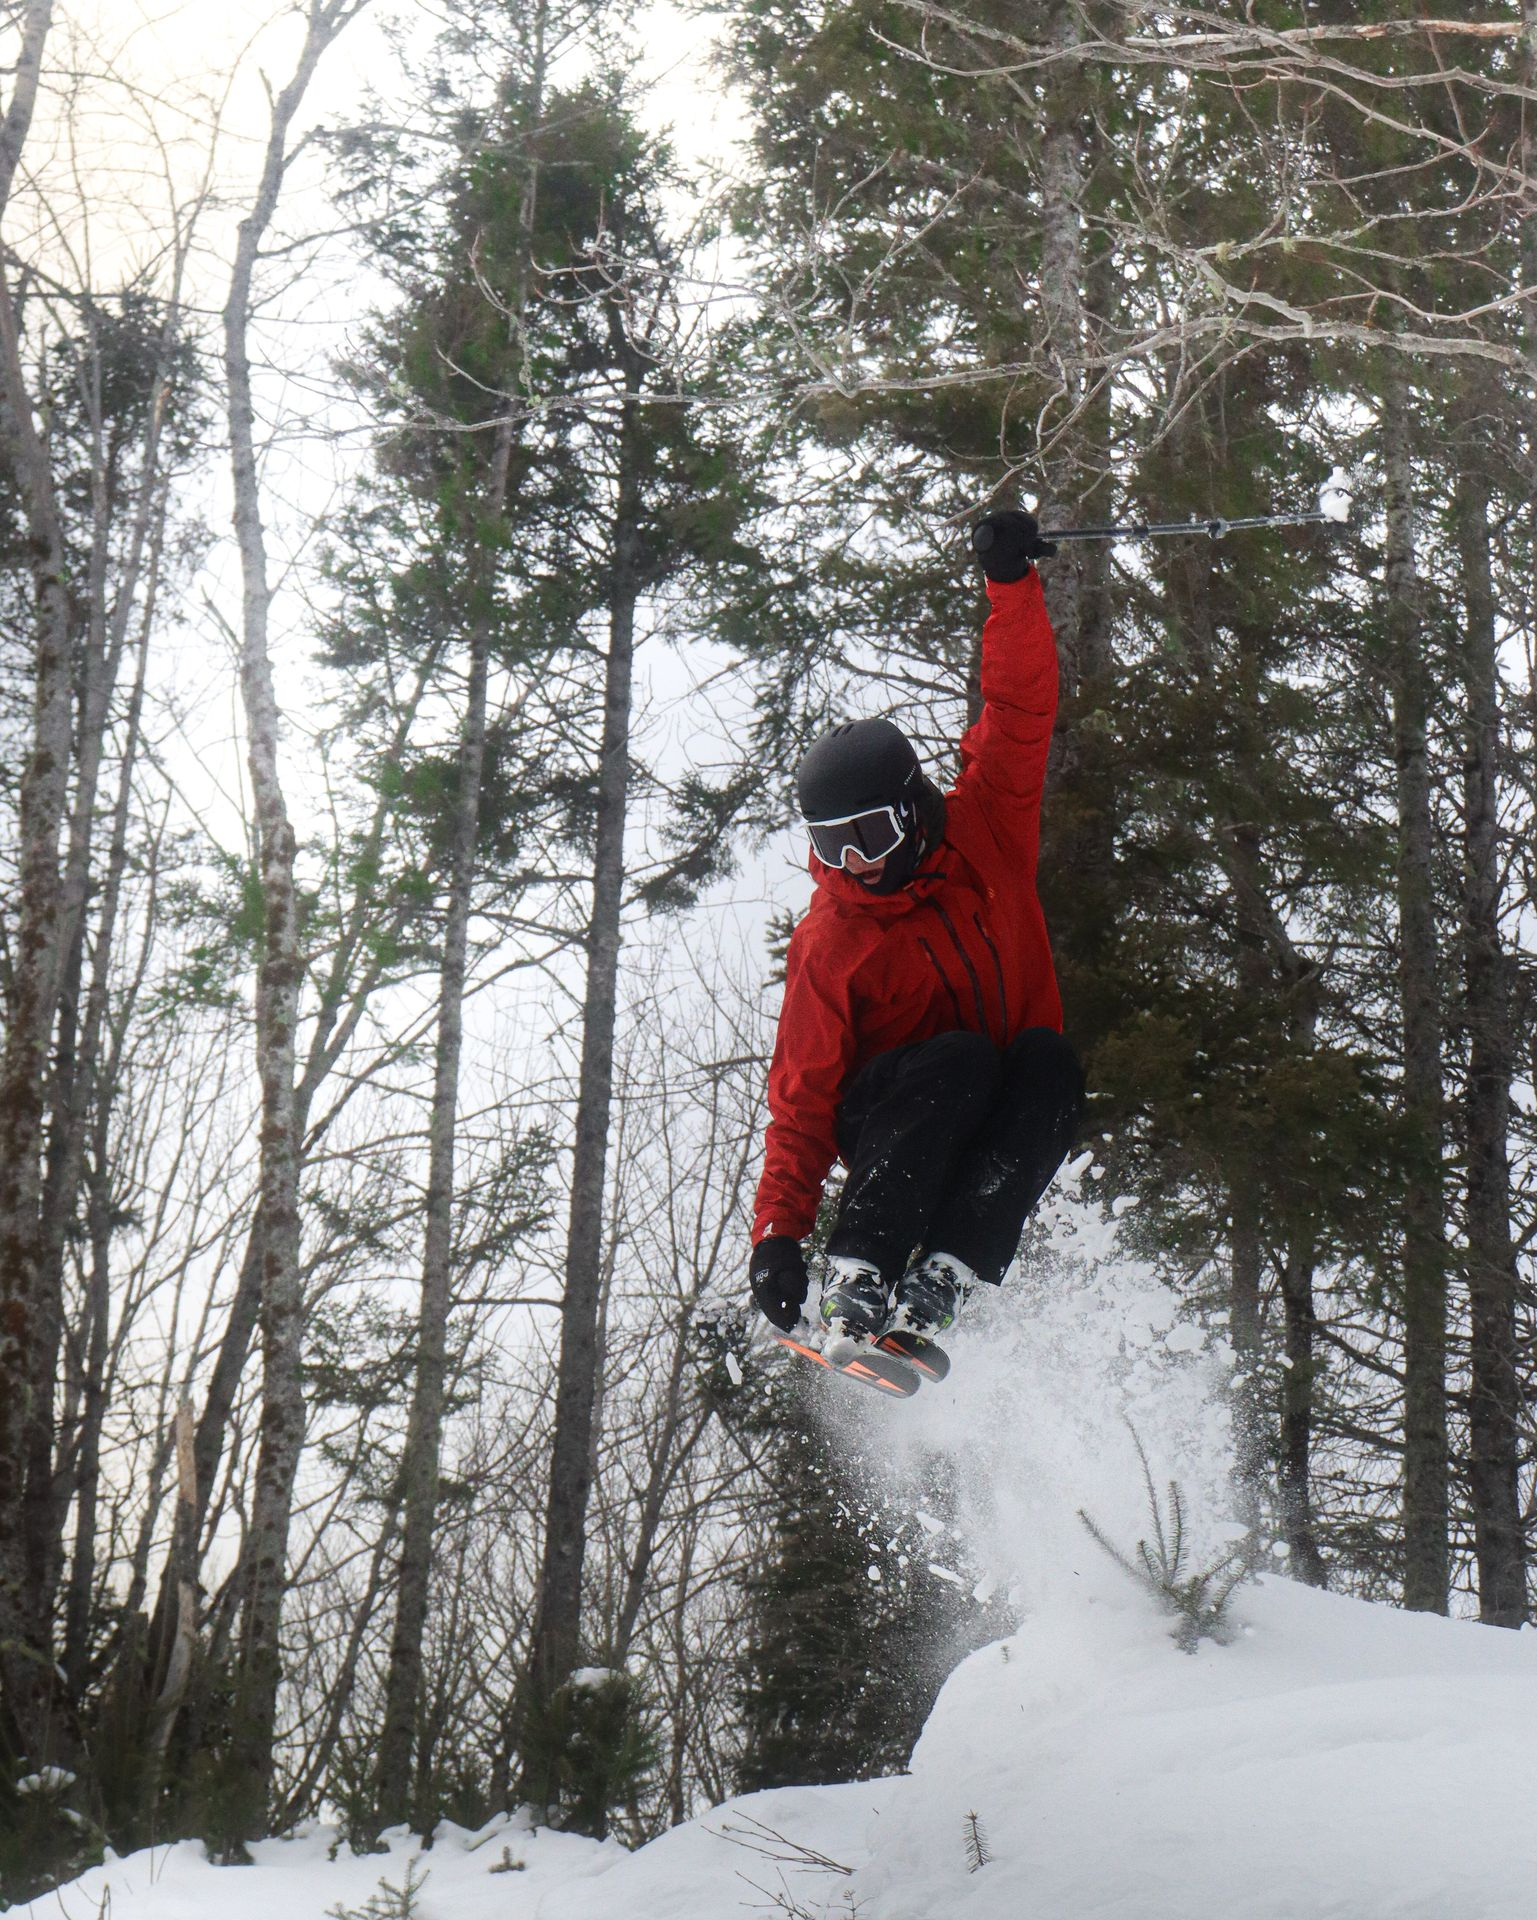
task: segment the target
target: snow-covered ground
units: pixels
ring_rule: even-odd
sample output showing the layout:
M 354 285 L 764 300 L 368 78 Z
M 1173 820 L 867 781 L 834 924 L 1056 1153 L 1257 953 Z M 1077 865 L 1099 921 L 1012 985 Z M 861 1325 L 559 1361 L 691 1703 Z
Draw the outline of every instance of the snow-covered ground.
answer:
M 952 1381 L 891 1406 L 828 1378 L 827 1411 L 862 1457 L 874 1491 L 902 1498 L 936 1449 L 956 1464 L 962 1510 L 931 1538 L 937 1577 L 964 1577 L 1011 1596 L 1017 1630 L 963 1662 L 943 1690 L 905 1776 L 866 1784 L 777 1790 L 732 1801 L 635 1853 L 505 1820 L 473 1835 L 448 1827 L 429 1853 L 401 1834 L 384 1857 L 330 1856 L 333 1835 L 320 1829 L 258 1847 L 255 1869 L 214 1869 L 191 1843 L 111 1862 L 27 1910 L 38 1920 L 304 1920 L 381 1910 L 380 1883 L 420 1879 L 419 1920 L 722 1920 L 762 1913 L 828 1920 L 1535 1920 L 1537 1903 L 1537 1633 L 1509 1634 L 1309 1591 L 1273 1574 L 1236 1594 L 1231 1641 L 1180 1653 L 1157 1607 L 1086 1535 L 1079 1509 L 1129 1548 L 1148 1524 L 1137 1440 L 1159 1484 L 1177 1477 L 1190 1506 L 1196 1560 L 1218 1555 L 1234 1530 L 1225 1495 L 1227 1348 L 1220 1328 L 1191 1328 L 1151 1271 L 1121 1255 L 1113 1222 L 1100 1221 L 1067 1187 L 1050 1216 L 1050 1252 L 958 1336 Z
M 972 1655 L 946 1686 L 905 1777 L 861 1785 L 777 1790 L 738 1799 L 636 1852 L 503 1821 L 473 1836 L 449 1827 L 419 1862 L 421 1920 L 719 1920 L 765 1913 L 867 1920 L 1389 1920 L 1530 1920 L 1537 1911 L 1537 1638 L 1399 1613 L 1270 1579 L 1239 1596 L 1244 1629 L 1233 1644 L 1184 1655 L 1172 1649 L 1166 1624 L 1132 1588 L 1030 1618 L 1014 1636 Z M 383 1878 L 400 1887 L 420 1843 L 397 1837 L 388 1858 L 327 1857 L 331 1835 L 322 1830 L 259 1846 L 254 1870 L 211 1868 L 191 1843 L 116 1860 L 28 1910 L 39 1920 L 310 1920 L 364 1906 Z M 966 1843 L 973 1813 L 989 1860 L 974 1869 Z

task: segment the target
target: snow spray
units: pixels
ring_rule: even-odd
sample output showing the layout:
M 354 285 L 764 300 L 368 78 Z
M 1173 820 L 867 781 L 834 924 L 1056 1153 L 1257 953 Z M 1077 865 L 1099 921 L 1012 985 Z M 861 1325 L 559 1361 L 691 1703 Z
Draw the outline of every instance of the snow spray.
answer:
M 1220 1319 L 1197 1324 L 1151 1264 L 1125 1250 L 1122 1220 L 1083 1195 L 1091 1156 L 1085 1153 L 1067 1167 L 1037 1213 L 1026 1249 L 1000 1287 L 973 1294 L 948 1346 L 955 1364 L 947 1382 L 925 1384 L 914 1400 L 886 1404 L 865 1393 L 833 1392 L 816 1396 L 846 1455 L 861 1459 L 874 1492 L 912 1513 L 935 1453 L 949 1461 L 959 1509 L 930 1528 L 934 1578 L 964 1579 L 982 1603 L 1005 1595 L 1014 1621 L 1088 1596 L 1130 1598 L 1130 1584 L 1084 1527 L 1085 1513 L 1109 1539 L 1131 1555 L 1152 1525 L 1139 1442 L 1161 1497 L 1172 1479 L 1180 1488 L 1195 1564 L 1214 1562 L 1241 1534 L 1231 1480 L 1233 1352 Z

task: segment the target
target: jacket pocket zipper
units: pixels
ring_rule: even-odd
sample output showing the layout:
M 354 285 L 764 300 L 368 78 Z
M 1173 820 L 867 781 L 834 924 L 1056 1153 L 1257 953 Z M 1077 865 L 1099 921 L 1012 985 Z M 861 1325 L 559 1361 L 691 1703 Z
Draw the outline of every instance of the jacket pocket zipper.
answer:
M 979 913 L 974 913 L 973 919 L 980 936 L 991 954 L 997 979 L 1002 1023 L 1002 1044 L 1007 1045 L 1009 1028 L 1004 977 L 999 954 L 993 941 L 983 924 Z
M 959 938 L 957 930 L 945 909 L 936 901 L 934 905 L 959 956 L 971 983 L 982 1035 L 991 1041 L 991 1035 L 983 998 L 979 977 Z
M 934 949 L 926 939 L 920 938 L 918 943 L 925 952 L 944 986 L 951 1001 L 957 1024 L 963 1024 L 960 1004 L 954 988 L 938 959 Z

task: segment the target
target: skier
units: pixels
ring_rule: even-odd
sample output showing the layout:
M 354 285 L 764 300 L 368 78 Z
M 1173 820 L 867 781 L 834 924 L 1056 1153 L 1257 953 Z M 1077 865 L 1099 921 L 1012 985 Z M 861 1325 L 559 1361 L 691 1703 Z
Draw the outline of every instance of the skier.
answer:
M 801 1242 L 813 1229 L 825 1178 L 837 1156 L 848 1169 L 815 1306 L 823 1357 L 840 1368 L 878 1341 L 898 1334 L 909 1351 L 951 1326 L 975 1284 L 999 1284 L 1026 1219 L 1064 1159 L 1082 1111 L 1084 1083 L 1077 1057 L 1061 1033 L 1061 1005 L 1035 880 L 1041 799 L 1059 681 L 1055 642 L 1033 561 L 1053 554 L 1032 515 L 1011 509 L 987 515 L 972 532 L 992 608 L 982 633 L 982 716 L 961 740 L 961 776 L 947 795 L 926 779 L 909 740 L 887 719 L 839 724 L 812 745 L 797 770 L 798 801 L 810 834 L 814 897 L 789 944 L 784 998 L 770 1074 L 765 1162 L 756 1200 L 749 1282 L 759 1310 L 786 1334 L 798 1328 L 810 1283 Z

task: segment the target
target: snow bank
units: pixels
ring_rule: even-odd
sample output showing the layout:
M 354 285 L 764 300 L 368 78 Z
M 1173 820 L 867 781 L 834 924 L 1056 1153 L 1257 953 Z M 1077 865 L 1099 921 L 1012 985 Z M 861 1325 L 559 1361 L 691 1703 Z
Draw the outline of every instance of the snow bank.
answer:
M 1234 1531 L 1226 1482 L 1232 1354 L 1220 1326 L 1192 1327 L 1150 1269 L 1124 1256 L 1115 1227 L 1074 1197 L 1071 1180 L 1049 1216 L 1050 1252 L 962 1323 L 951 1380 L 894 1406 L 828 1378 L 824 1406 L 877 1489 L 918 1509 L 926 1462 L 937 1451 L 956 1468 L 957 1510 L 919 1512 L 937 1576 L 1009 1594 L 1017 1630 L 963 1662 L 942 1692 L 905 1777 L 855 1785 L 785 1789 L 742 1797 L 630 1855 L 620 1848 L 502 1822 L 472 1836 L 449 1827 L 423 1859 L 419 1920 L 722 1920 L 766 1912 L 817 1920 L 1303 1920 L 1530 1920 L 1537 1911 L 1537 1638 L 1403 1613 L 1269 1579 L 1239 1592 L 1233 1643 L 1177 1652 L 1165 1617 L 1086 1535 L 1078 1510 L 1127 1547 L 1148 1527 L 1138 1439 L 1159 1484 L 1175 1477 L 1186 1495 L 1198 1559 L 1219 1553 Z M 188 1844 L 112 1862 L 30 1909 L 36 1920 L 204 1920 L 311 1920 L 364 1906 L 384 1876 L 398 1885 L 419 1843 L 395 1835 L 388 1859 L 328 1858 L 329 1834 L 260 1846 L 256 1870 L 214 1869 Z
M 1174 1651 L 1165 1622 L 1133 1587 L 1031 1617 L 1015 1635 L 972 1656 L 946 1685 L 906 1777 L 847 1787 L 780 1789 L 738 1799 L 629 1856 L 621 1848 L 501 1822 L 474 1836 L 449 1827 L 425 1856 L 420 1920 L 727 1920 L 734 1915 L 794 1913 L 821 1920 L 1191 1920 L 1529 1920 L 1537 1906 L 1537 1848 L 1530 1808 L 1537 1763 L 1537 1633 L 1508 1634 L 1318 1594 L 1273 1577 L 1240 1596 L 1245 1629 L 1231 1646 Z M 108 1911 L 114 1920 L 320 1920 L 335 1907 L 360 1908 L 385 1876 L 398 1885 L 418 1843 L 394 1835 L 389 1858 L 328 1858 L 325 1832 L 258 1846 L 255 1870 L 211 1868 L 191 1844 L 112 1862 L 28 1910 L 38 1920 L 74 1920 Z M 969 1871 L 967 1835 L 973 1813 L 988 1862 Z
M 386 1853 L 354 1857 L 328 1828 L 314 1824 L 293 1838 L 259 1843 L 251 1849 L 255 1864 L 250 1868 L 212 1866 L 197 1842 L 148 1849 L 90 1871 L 57 1892 L 20 1910 L 36 1920 L 211 1920 L 323 1920 L 340 1908 L 353 1913 L 381 1900 L 381 1881 L 402 1889 L 415 1861 L 415 1878 L 424 1882 L 417 1909 L 422 1920 L 536 1920 L 542 1899 L 553 1890 L 575 1891 L 586 1878 L 632 1859 L 621 1846 L 546 1831 L 532 1832 L 521 1814 L 491 1824 L 474 1834 L 446 1823 L 428 1853 L 416 1837 L 395 1829 L 385 1836 Z
M 1117 1605 L 1091 1597 L 1077 1614 L 1058 1610 L 969 1659 L 947 1686 L 888 1812 L 889 1839 L 845 1889 L 871 1919 L 1185 1920 L 1202 1913 L 1251 1920 L 1528 1920 L 1537 1908 L 1537 1846 L 1531 1822 L 1531 1782 L 1537 1778 L 1537 1639 L 1370 1606 L 1270 1579 L 1239 1597 L 1246 1628 L 1235 1644 L 1186 1656 L 1170 1651 L 1166 1627 L 1130 1589 Z M 974 1812 L 991 1859 L 969 1872 L 965 1831 Z

